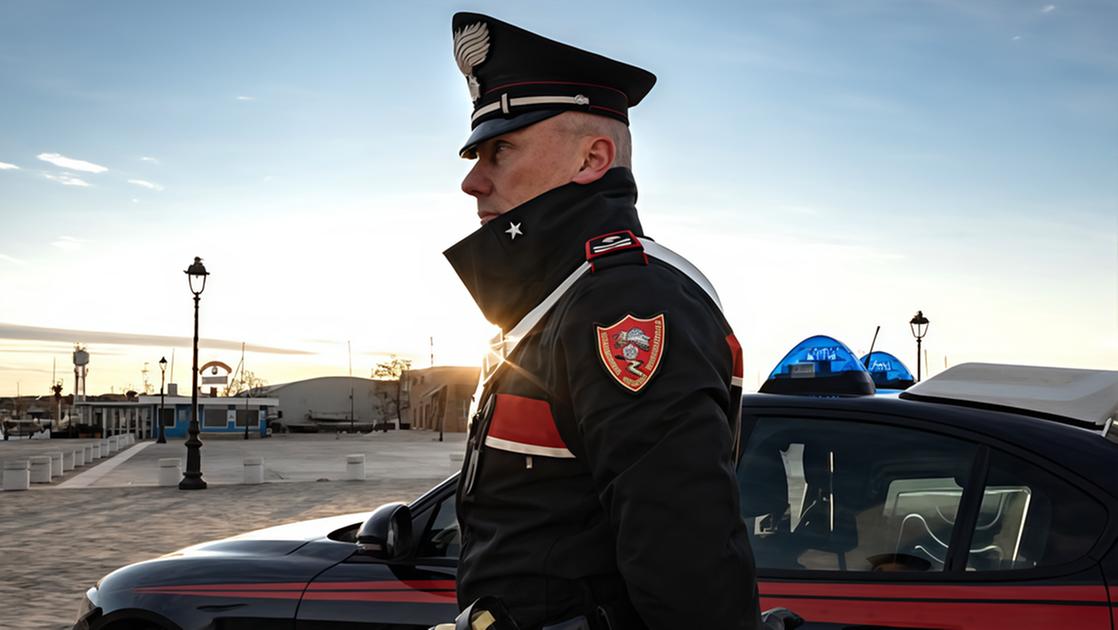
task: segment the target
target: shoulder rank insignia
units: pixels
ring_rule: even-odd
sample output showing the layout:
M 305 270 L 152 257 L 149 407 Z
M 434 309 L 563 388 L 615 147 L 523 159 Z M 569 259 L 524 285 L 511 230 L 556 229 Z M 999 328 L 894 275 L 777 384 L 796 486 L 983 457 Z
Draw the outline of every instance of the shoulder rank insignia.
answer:
M 660 365 L 666 340 L 666 327 L 665 316 L 661 314 L 649 319 L 643 319 L 628 315 L 609 327 L 596 326 L 597 344 L 600 358 L 610 375 L 625 388 L 634 393 L 639 392 L 650 380 Z
M 591 270 L 594 271 L 601 258 L 623 252 L 637 252 L 642 258 L 644 264 L 648 264 L 647 256 L 639 239 L 630 230 L 622 230 L 601 235 L 588 240 L 585 245 L 586 260 L 591 264 Z

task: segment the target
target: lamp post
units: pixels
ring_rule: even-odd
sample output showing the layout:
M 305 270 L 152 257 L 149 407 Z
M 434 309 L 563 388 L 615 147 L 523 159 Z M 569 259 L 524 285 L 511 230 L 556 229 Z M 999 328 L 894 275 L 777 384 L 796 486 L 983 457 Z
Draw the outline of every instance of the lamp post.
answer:
M 198 404 L 198 342 L 199 302 L 209 274 L 202 263 L 201 258 L 195 257 L 192 265 L 185 272 L 188 276 L 189 285 L 194 298 L 194 327 L 193 350 L 192 389 L 191 418 L 188 430 L 188 438 L 185 443 L 187 450 L 186 468 L 178 488 L 185 490 L 205 489 L 207 485 L 203 479 L 200 467 L 200 450 L 202 443 L 199 437 Z
M 160 404 L 158 418 L 158 436 L 156 443 L 162 444 L 166 443 L 164 431 L 164 409 L 165 395 L 164 390 L 167 361 L 163 356 L 159 362 L 161 373 Z
M 911 331 L 917 342 L 917 373 L 916 378 L 917 382 L 921 382 L 921 347 L 922 339 L 926 334 L 929 323 L 929 321 L 922 313 L 922 311 L 918 311 L 916 315 L 909 322 Z

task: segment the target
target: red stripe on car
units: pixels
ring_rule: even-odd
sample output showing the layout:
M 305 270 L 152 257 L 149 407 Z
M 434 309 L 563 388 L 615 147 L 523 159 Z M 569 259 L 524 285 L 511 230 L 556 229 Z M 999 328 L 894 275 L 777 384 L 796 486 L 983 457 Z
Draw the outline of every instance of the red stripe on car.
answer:
M 456 586 L 455 580 L 409 580 L 403 581 L 380 580 L 376 581 L 339 581 L 335 582 L 325 581 L 312 583 L 309 587 L 310 591 L 327 590 L 404 590 L 408 589 L 419 590 L 454 590 Z
M 763 582 L 758 585 L 762 596 L 798 596 L 835 598 L 910 599 L 1010 600 L 1023 602 L 1036 601 L 1052 601 L 1094 603 L 1107 603 L 1107 595 L 1101 586 L 1070 586 L 1048 585 L 1038 586 L 932 585 L 815 583 L 807 584 L 787 582 Z

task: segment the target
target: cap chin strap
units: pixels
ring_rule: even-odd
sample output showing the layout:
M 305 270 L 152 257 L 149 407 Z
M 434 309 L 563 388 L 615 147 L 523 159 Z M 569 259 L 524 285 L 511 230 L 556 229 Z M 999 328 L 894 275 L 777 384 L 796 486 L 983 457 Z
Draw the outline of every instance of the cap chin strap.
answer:
M 590 104 L 590 99 L 584 95 L 566 96 L 533 96 L 509 98 L 504 93 L 499 100 L 477 109 L 471 117 L 471 123 L 476 122 L 479 118 L 499 110 L 504 114 L 511 114 L 511 108 L 527 106 L 554 105 L 567 105 L 586 106 Z

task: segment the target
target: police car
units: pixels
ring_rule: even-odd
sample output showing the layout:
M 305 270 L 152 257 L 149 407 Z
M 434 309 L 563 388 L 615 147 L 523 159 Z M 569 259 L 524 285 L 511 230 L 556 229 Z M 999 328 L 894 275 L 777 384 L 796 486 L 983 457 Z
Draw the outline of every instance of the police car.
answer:
M 975 364 L 958 365 L 895 396 L 878 396 L 866 366 L 833 338 L 816 338 L 789 353 L 759 392 L 744 398 L 744 454 L 738 469 L 743 509 L 757 562 L 762 608 L 787 607 L 807 619 L 806 629 L 870 628 L 1024 630 L 1118 627 L 1118 427 L 1112 427 L 1118 400 L 1118 372 Z M 452 476 L 409 505 L 388 504 L 372 512 L 286 525 L 184 549 L 161 558 L 124 567 L 104 577 L 84 596 L 76 629 L 315 628 L 422 629 L 455 618 L 455 569 L 459 543 L 454 500 L 456 478 Z

